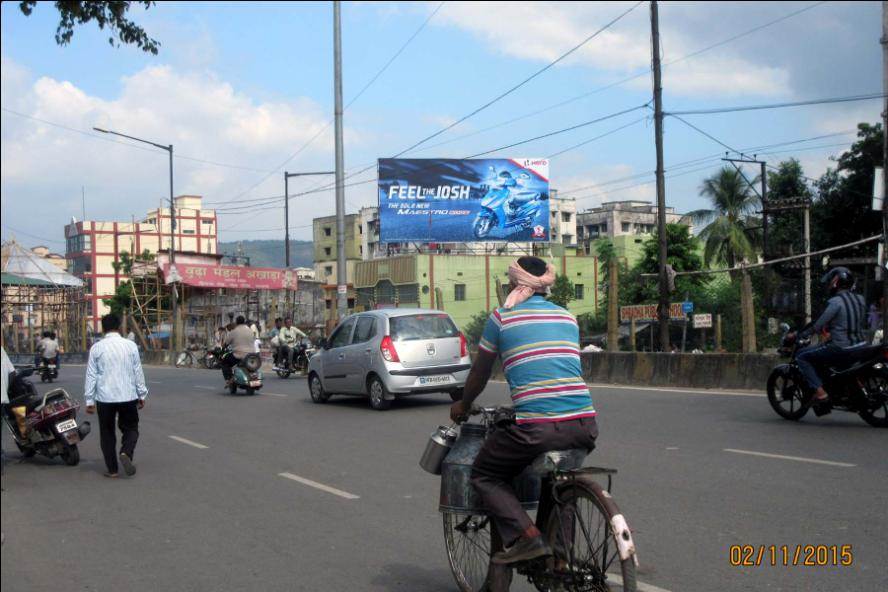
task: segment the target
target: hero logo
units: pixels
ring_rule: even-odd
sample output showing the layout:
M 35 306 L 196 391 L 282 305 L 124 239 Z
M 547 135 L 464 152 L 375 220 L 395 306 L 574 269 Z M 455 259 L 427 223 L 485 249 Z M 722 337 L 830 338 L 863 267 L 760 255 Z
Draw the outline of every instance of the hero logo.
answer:
M 548 166 L 549 163 L 547 159 L 526 159 L 522 162 L 524 167 L 537 166 Z
M 545 238 L 545 229 L 542 225 L 538 225 L 533 227 L 532 238 Z

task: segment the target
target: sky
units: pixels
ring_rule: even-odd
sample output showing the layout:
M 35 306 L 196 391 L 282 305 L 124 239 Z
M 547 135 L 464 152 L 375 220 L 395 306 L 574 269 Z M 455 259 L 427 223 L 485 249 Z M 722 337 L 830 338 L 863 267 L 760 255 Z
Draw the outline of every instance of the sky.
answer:
M 64 251 L 64 225 L 86 213 L 87 219 L 122 220 L 141 217 L 169 195 L 168 153 L 92 132 L 94 125 L 174 146 L 174 193 L 199 195 L 220 213 L 220 240 L 283 239 L 283 212 L 283 173 L 334 169 L 332 2 L 164 2 L 129 15 L 162 45 L 156 57 L 129 46 L 114 47 L 94 23 L 78 27 L 70 44 L 60 48 L 53 39 L 59 16 L 51 3 L 40 3 L 27 18 L 13 1 L 0 4 L 2 71 L 0 182 L 3 238 Z M 654 132 L 650 108 L 650 11 L 644 2 L 343 2 L 342 13 L 345 164 L 347 211 L 376 203 L 375 161 L 400 152 L 494 99 L 621 15 L 627 13 L 565 59 L 470 118 L 403 156 L 462 158 L 632 109 L 642 108 L 488 155 L 496 157 L 550 157 L 551 187 L 576 198 L 579 211 L 616 199 L 654 200 Z M 660 2 L 663 102 L 666 112 L 790 102 L 881 92 L 880 2 Z M 809 177 L 819 177 L 853 141 L 857 122 L 878 122 L 881 101 L 867 101 L 682 117 L 723 144 L 668 116 L 665 121 L 666 203 L 681 212 L 706 206 L 698 191 L 703 178 L 720 168 L 725 146 L 761 154 L 771 163 L 796 156 Z M 311 218 L 335 213 L 334 192 L 330 189 L 291 197 L 291 238 L 311 239 Z M 301 193 L 331 184 L 329 176 L 290 179 L 290 193 Z

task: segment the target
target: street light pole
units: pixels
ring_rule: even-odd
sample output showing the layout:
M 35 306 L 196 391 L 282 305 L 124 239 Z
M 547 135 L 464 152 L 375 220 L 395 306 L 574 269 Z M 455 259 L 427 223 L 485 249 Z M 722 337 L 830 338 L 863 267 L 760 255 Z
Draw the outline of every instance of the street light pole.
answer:
M 651 0 L 651 11 L 653 87 L 653 94 L 655 118 L 656 180 L 658 235 L 658 258 L 659 280 L 658 312 L 660 351 L 668 351 L 670 338 L 669 324 L 670 312 L 669 291 L 667 273 L 667 258 L 668 252 L 666 222 L 666 210 L 663 147 L 663 123 L 662 96 L 658 10 L 657 0 Z
M 93 127 L 93 130 L 107 134 L 114 135 L 150 145 L 168 152 L 169 156 L 169 184 L 170 190 L 169 201 L 171 225 L 170 230 L 170 241 L 168 253 L 171 273 L 175 268 L 175 243 L 176 221 L 174 198 L 173 153 L 173 145 L 163 145 L 153 142 L 114 131 Z M 177 349 L 178 343 L 178 295 L 175 286 L 172 286 L 171 293 L 172 312 L 171 335 L 170 344 L 172 349 Z
M 347 316 L 347 273 L 345 247 L 345 214 L 344 181 L 343 126 L 342 75 L 341 42 L 341 4 L 339 0 L 334 0 L 334 67 L 335 131 L 335 195 L 337 226 L 337 310 L 339 320 Z
M 289 228 L 289 201 L 288 180 L 292 177 L 323 175 L 331 175 L 335 174 L 335 171 L 312 172 L 294 173 L 290 173 L 285 171 L 284 175 L 285 183 L 285 265 L 286 269 L 290 267 L 290 251 Z

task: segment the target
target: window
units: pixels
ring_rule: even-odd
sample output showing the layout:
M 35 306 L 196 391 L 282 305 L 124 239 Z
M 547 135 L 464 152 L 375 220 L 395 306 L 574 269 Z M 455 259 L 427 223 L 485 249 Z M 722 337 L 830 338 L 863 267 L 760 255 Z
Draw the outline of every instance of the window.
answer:
M 213 223 L 213 219 L 206 219 L 206 218 L 201 220 L 202 224 L 207 225 L 212 225 Z
M 348 344 L 355 322 L 355 318 L 351 317 L 342 323 L 334 332 L 330 339 L 330 348 L 335 348 L 342 347 Z
M 571 213 L 569 212 L 562 212 L 562 221 L 565 222 L 570 222 L 571 220 Z
M 333 270 L 332 266 L 325 266 L 324 269 L 326 275 L 332 275 Z
M 92 250 L 92 241 L 90 235 L 83 234 L 79 234 L 66 239 L 66 253 L 71 254 L 73 253 L 88 252 Z
M 448 314 L 414 315 L 392 317 L 390 321 L 390 336 L 395 342 L 429 339 L 456 337 L 459 332 Z
M 376 332 L 376 321 L 374 317 L 370 316 L 360 316 L 357 320 L 355 331 L 352 340 L 352 344 L 357 344 L 367 342 L 375 336 Z
M 326 256 L 330 256 L 332 251 L 331 252 L 331 247 L 325 247 L 324 250 Z
M 575 300 L 584 300 L 584 284 L 581 284 L 577 283 L 579 284 L 574 284 L 575 292 Z
M 625 232 L 630 232 L 631 224 L 627 222 L 623 222 L 622 225 L 622 232 L 627 233 Z
M 454 301 L 466 301 L 466 284 L 454 284 Z
M 329 227 L 324 227 L 324 235 L 328 237 L 331 236 L 331 228 Z
M 195 234 L 195 230 L 191 229 L 183 229 L 182 232 L 183 234 L 187 234 L 191 235 Z
M 359 234 L 363 235 L 364 231 L 364 227 L 363 225 L 359 225 Z
M 606 233 L 607 231 L 607 223 L 605 222 L 600 225 L 599 230 L 602 233 Z

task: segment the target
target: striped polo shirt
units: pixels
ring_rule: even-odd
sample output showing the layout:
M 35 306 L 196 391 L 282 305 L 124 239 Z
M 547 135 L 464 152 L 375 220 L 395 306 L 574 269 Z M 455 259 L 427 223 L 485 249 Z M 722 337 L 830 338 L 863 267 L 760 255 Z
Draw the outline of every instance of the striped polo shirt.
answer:
M 596 414 L 588 387 L 582 377 L 579 343 L 579 331 L 576 319 L 571 313 L 537 294 L 511 309 L 498 308 L 490 315 L 478 347 L 491 354 L 499 354 L 510 389 L 518 423 L 551 422 L 592 416 Z

